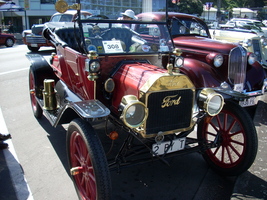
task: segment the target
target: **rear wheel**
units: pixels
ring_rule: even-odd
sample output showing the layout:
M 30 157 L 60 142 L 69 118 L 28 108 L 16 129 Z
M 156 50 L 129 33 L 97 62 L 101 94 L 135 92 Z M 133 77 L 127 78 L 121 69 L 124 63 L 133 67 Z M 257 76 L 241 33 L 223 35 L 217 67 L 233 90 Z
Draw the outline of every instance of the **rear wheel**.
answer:
M 111 190 L 111 186 L 110 175 L 106 158 L 102 145 L 94 129 L 86 122 L 81 119 L 74 119 L 70 124 L 68 128 L 67 135 L 67 149 L 72 180 L 73 180 L 75 187 L 80 199 L 101 200 L 110 199 Z
M 36 99 L 36 92 L 38 91 L 35 83 L 36 83 L 35 77 L 33 72 L 34 71 L 30 70 L 29 75 L 29 86 L 30 94 L 31 106 L 35 117 L 38 119 L 42 117 L 43 111 L 41 107 L 38 103 Z
M 207 117 L 201 121 L 198 127 L 198 139 L 204 144 L 216 144 L 215 148 L 208 149 L 204 151 L 203 156 L 209 165 L 216 171 L 221 174 L 228 175 L 238 175 L 244 172 L 251 166 L 255 159 L 257 152 L 258 143 L 256 130 L 253 122 L 251 118 L 247 112 L 241 107 L 237 104 L 233 102 L 226 102 L 223 109 L 217 116 L 211 117 Z

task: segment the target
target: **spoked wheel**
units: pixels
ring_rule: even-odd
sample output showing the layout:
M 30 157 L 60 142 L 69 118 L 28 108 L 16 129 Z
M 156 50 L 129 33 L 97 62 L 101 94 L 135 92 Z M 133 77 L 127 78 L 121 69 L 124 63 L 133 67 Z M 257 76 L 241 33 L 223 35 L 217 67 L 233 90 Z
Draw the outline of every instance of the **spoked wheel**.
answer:
M 67 149 L 72 180 L 73 180 L 75 187 L 80 199 L 96 200 L 101 200 L 110 199 L 111 190 L 111 186 L 110 175 L 106 158 L 102 145 L 94 129 L 86 122 L 81 119 L 74 119 L 70 124 L 68 128 L 67 135 Z
M 29 86 L 30 94 L 31 106 L 35 117 L 38 119 L 42 117 L 43 110 L 42 109 L 38 103 L 36 99 L 36 91 L 37 91 L 34 73 L 32 72 L 34 71 L 30 70 L 29 75 Z
M 204 143 L 202 144 L 210 144 L 214 143 L 217 147 L 205 150 L 203 154 L 204 158 L 211 167 L 212 168 L 219 173 L 225 175 L 238 175 L 244 172 L 251 166 L 255 159 L 257 153 L 258 143 L 256 130 L 253 122 L 251 118 L 247 112 L 241 107 L 237 104 L 233 102 L 227 102 L 219 115 L 212 117 L 207 117 L 201 121 L 198 127 L 198 139 Z

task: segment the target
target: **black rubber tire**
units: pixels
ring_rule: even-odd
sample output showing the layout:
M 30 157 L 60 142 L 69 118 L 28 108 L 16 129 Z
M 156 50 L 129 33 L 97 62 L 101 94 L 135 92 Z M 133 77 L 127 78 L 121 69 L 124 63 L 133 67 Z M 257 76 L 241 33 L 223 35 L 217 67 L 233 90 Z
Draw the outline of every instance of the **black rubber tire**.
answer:
M 12 47 L 14 44 L 15 43 L 13 39 L 9 38 L 7 38 L 5 42 L 5 46 L 8 47 Z
M 258 146 L 258 142 L 256 130 L 253 122 L 247 111 L 236 103 L 231 101 L 227 101 L 219 115 L 212 117 L 207 117 L 200 122 L 198 126 L 197 135 L 202 144 L 210 143 L 216 140 L 218 141 L 218 146 L 204 151 L 203 156 L 206 161 L 210 166 L 211 168 L 220 174 L 234 176 L 239 175 L 249 169 L 253 163 L 256 157 Z
M 36 78 L 34 73 L 30 68 L 29 73 L 29 85 L 30 97 L 32 110 L 35 117 L 35 118 L 40 119 L 42 117 L 43 113 L 43 111 L 41 107 L 37 101 L 36 98 L 36 93 L 38 90 L 36 82 Z
M 111 195 L 111 183 L 110 174 L 106 157 L 104 152 L 103 147 L 95 131 L 90 124 L 79 118 L 73 120 L 69 125 L 67 132 L 67 152 L 69 163 L 70 169 L 77 167 L 82 167 L 82 170 L 76 175 L 71 175 L 74 184 L 78 195 L 80 199 L 90 199 L 105 200 L 110 199 Z M 86 187 L 90 185 L 90 189 Z M 94 180 L 89 178 L 94 177 Z
M 29 46 L 27 46 L 29 50 L 33 52 L 37 52 L 40 48 L 41 47 L 32 47 L 28 45 Z

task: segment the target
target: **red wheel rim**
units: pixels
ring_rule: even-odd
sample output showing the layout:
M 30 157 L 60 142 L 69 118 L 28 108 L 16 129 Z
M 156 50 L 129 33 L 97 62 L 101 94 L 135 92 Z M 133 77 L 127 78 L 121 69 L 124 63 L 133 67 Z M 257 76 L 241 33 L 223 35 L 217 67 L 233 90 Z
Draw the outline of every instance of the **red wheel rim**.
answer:
M 209 118 L 206 122 L 206 124 L 203 132 L 205 140 L 209 143 L 217 140 L 219 144 L 218 147 L 206 150 L 210 159 L 218 166 L 224 168 L 232 168 L 238 165 L 244 158 L 246 150 L 246 137 L 244 129 L 242 125 L 238 119 L 230 112 L 226 110 L 222 110 L 220 114 L 214 117 Z
M 32 108 L 35 112 L 37 109 L 37 101 L 35 97 L 35 88 L 34 77 L 32 73 L 30 73 L 29 79 L 30 95 Z
M 79 171 L 77 174 L 73 176 L 76 184 L 76 186 L 79 192 L 81 197 L 84 199 L 95 200 L 96 198 L 96 183 L 94 171 L 92 161 L 88 151 L 87 146 L 85 142 L 79 132 L 75 131 L 71 134 L 70 145 L 70 160 L 72 168 L 77 167 L 79 167 Z

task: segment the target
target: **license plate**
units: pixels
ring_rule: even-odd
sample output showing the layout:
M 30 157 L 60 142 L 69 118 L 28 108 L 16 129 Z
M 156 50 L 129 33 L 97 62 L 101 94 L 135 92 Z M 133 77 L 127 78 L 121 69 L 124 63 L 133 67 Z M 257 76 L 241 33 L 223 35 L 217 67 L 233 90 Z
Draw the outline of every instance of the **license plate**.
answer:
M 152 149 L 154 153 L 153 155 L 162 155 L 166 153 L 169 153 L 177 151 L 184 149 L 185 145 L 186 138 L 185 137 L 183 138 L 179 138 L 172 141 L 172 144 L 171 141 L 165 141 L 159 144 L 156 144 L 158 143 L 152 145 Z
M 246 99 L 243 101 L 239 101 L 239 105 L 243 107 L 245 107 L 252 106 L 257 104 L 256 97 L 251 97 L 247 99 Z
M 31 47 L 38 47 L 38 45 L 36 44 L 31 44 Z

